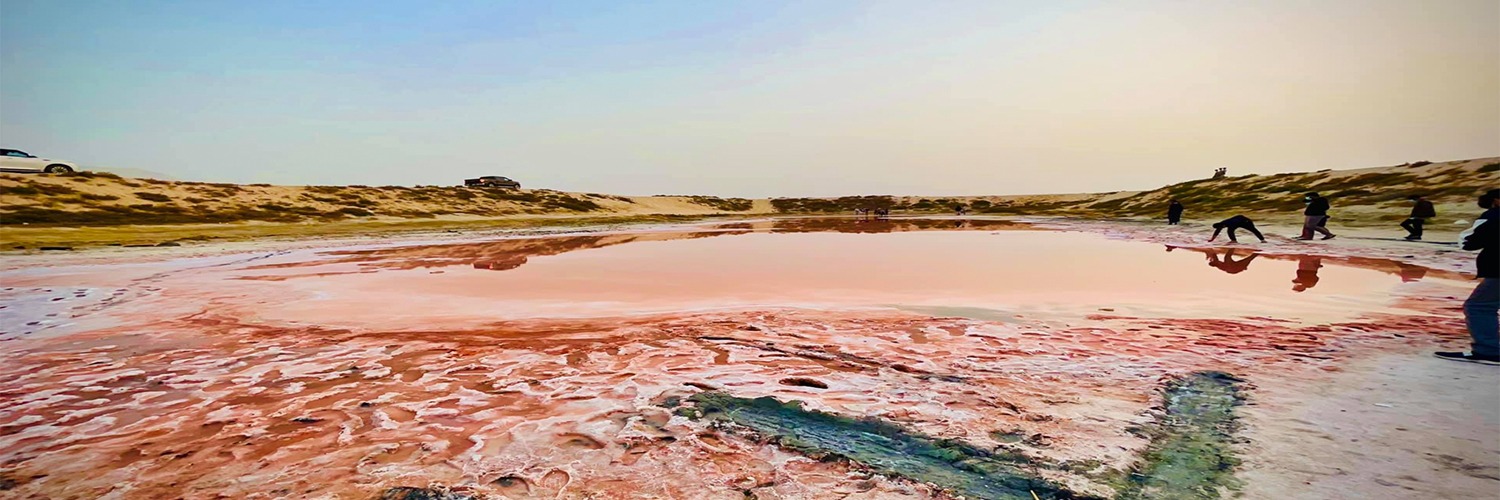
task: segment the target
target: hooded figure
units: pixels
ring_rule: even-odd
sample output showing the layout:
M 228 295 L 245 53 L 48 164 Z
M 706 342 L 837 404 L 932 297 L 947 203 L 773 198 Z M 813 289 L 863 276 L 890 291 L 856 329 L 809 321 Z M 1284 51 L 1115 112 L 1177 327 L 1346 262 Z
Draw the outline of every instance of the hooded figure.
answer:
M 1325 227 L 1328 217 L 1327 213 L 1330 207 L 1329 201 L 1315 192 L 1305 194 L 1304 201 L 1307 205 L 1304 211 L 1304 224 L 1302 233 L 1298 240 L 1311 240 L 1314 233 L 1324 234 L 1323 240 L 1333 239 L 1335 235 Z

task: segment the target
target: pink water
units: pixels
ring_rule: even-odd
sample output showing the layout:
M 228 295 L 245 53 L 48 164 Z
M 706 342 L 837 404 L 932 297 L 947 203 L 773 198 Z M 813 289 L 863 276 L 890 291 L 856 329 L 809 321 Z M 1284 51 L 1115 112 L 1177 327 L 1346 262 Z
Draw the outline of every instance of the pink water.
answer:
M 1020 316 L 1076 317 L 1087 313 L 1112 312 L 1142 316 L 1205 317 L 1271 316 L 1295 320 L 1331 320 L 1381 309 L 1392 301 L 1393 291 L 1413 285 L 1390 273 L 1334 264 L 1315 257 L 1255 257 L 1247 264 L 1251 250 L 1239 249 L 1225 266 L 1224 250 L 1168 250 L 1165 246 L 1108 239 L 1094 234 L 1007 229 L 991 231 L 918 231 L 875 234 L 828 232 L 671 232 L 637 235 L 619 243 L 597 241 L 598 236 L 552 238 L 556 242 L 586 237 L 575 249 L 559 242 L 545 250 L 521 247 L 544 241 L 504 240 L 492 242 L 337 253 L 278 267 L 240 270 L 218 278 L 224 289 L 274 285 L 288 302 L 256 314 L 262 320 L 389 328 L 427 328 L 437 321 L 491 321 L 547 317 L 595 317 L 701 310 L 788 307 L 827 309 L 889 308 L 991 320 Z

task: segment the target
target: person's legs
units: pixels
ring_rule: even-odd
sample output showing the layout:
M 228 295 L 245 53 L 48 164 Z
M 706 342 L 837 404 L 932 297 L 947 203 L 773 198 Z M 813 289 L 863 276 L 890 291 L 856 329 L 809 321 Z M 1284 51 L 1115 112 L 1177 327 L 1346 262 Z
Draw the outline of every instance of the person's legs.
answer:
M 1418 238 L 1419 229 L 1415 225 L 1416 218 L 1408 218 L 1399 225 L 1409 233 L 1406 239 L 1411 239 Z
M 1335 235 L 1326 228 L 1326 222 L 1328 218 L 1327 216 L 1322 216 L 1318 217 L 1314 217 L 1314 223 L 1312 227 L 1312 230 L 1327 237 L 1332 237 Z
M 1253 222 L 1246 224 L 1245 229 L 1252 233 L 1258 239 L 1264 243 L 1265 239 L 1261 232 L 1258 231 Z
M 1312 239 L 1314 229 L 1316 228 L 1321 216 L 1304 216 L 1304 224 L 1300 238 L 1301 239 Z
M 1413 218 L 1413 225 L 1412 236 L 1416 239 L 1421 239 L 1423 235 L 1425 219 L 1423 218 Z
M 1468 329 L 1473 340 L 1473 354 L 1480 356 L 1500 356 L 1500 315 L 1500 278 L 1483 278 L 1471 295 L 1464 303 L 1464 313 Z

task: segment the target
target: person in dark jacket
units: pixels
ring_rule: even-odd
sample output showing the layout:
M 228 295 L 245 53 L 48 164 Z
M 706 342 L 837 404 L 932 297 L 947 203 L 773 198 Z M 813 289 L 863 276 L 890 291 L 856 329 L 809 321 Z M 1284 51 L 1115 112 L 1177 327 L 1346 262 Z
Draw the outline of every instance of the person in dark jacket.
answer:
M 1169 225 L 1176 225 L 1180 222 L 1184 207 L 1177 199 L 1172 199 L 1170 202 L 1167 215 Z
M 1402 222 L 1401 226 L 1408 231 L 1408 235 L 1405 239 L 1409 241 L 1419 241 L 1422 237 L 1425 220 L 1436 216 L 1436 212 L 1432 203 L 1419 195 L 1413 195 L 1407 198 L 1415 203 L 1408 219 Z
M 1304 199 L 1307 206 L 1304 212 L 1304 225 L 1300 240 L 1311 240 L 1314 232 L 1324 235 L 1323 240 L 1333 239 L 1335 235 L 1325 227 L 1326 223 L 1327 213 L 1330 207 L 1328 200 L 1317 193 L 1307 193 Z
M 1221 231 L 1228 229 L 1227 235 L 1230 241 L 1234 243 L 1238 243 L 1234 232 L 1238 229 L 1245 229 L 1250 232 L 1262 242 L 1267 241 L 1257 229 L 1251 219 L 1242 215 L 1237 215 L 1218 223 L 1213 224 L 1215 231 L 1208 241 L 1212 242 L 1217 238 Z
M 1496 365 L 1500 365 L 1500 189 L 1490 190 L 1479 198 L 1478 203 L 1485 211 L 1471 227 L 1459 236 L 1464 250 L 1478 250 L 1479 254 L 1476 260 L 1478 285 L 1464 304 L 1465 320 L 1472 339 L 1472 352 L 1436 352 L 1436 356 L 1446 359 Z

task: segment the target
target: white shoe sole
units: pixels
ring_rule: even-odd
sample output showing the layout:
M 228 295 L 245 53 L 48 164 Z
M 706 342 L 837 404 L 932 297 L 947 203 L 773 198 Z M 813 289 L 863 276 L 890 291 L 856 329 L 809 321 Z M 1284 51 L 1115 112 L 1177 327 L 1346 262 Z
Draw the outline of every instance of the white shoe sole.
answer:
M 1500 361 L 1494 361 L 1466 358 L 1456 358 L 1439 356 L 1433 355 L 1440 359 L 1462 362 L 1466 362 L 1486 365 L 1495 366 L 1500 366 Z

